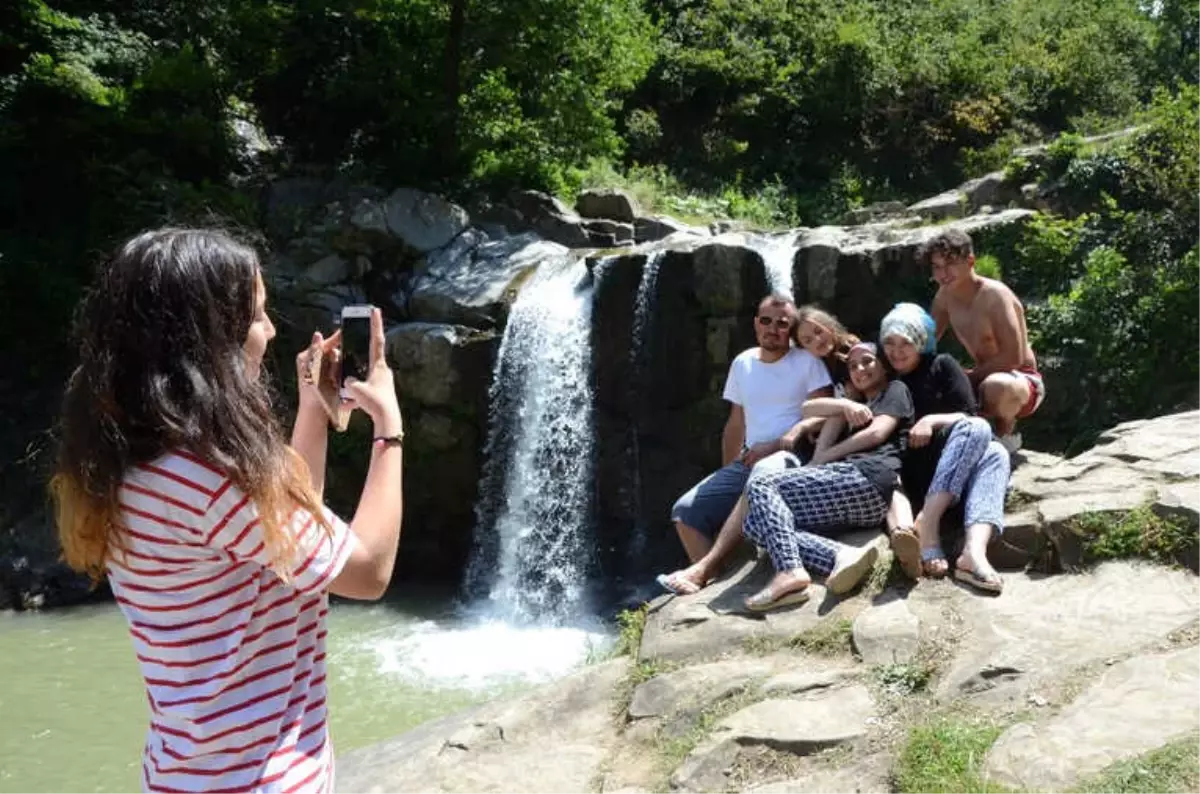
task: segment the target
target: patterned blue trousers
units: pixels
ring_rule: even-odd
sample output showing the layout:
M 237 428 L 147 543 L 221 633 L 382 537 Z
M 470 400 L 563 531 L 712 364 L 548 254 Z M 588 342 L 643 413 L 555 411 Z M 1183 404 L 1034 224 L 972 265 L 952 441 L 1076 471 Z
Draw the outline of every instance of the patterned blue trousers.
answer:
M 954 423 L 940 458 L 926 498 L 940 492 L 950 493 L 954 504 L 963 501 L 964 511 L 964 525 L 991 524 L 999 534 L 1003 531 L 1004 505 L 1010 471 L 1009 455 L 999 443 L 992 440 L 992 429 L 985 420 L 977 417 L 970 417 Z
M 876 526 L 885 520 L 888 505 L 873 485 L 850 463 L 836 462 L 825 465 L 804 467 L 752 475 L 747 486 L 748 511 L 744 523 L 744 535 L 768 553 L 776 571 L 786 571 L 803 567 L 813 574 L 826 576 L 833 570 L 838 546 L 818 533 L 828 534 L 852 528 Z

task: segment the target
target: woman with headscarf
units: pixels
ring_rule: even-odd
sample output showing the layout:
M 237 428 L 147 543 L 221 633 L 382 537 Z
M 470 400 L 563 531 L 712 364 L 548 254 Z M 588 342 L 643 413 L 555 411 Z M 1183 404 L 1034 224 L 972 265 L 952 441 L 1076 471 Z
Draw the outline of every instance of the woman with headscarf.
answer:
M 906 572 L 914 578 L 922 574 L 939 578 L 947 573 L 948 565 L 940 544 L 939 528 L 944 511 L 961 501 L 964 507 L 965 548 L 955 564 L 954 577 L 987 592 L 1000 592 L 1004 583 L 986 558 L 986 550 L 993 531 L 1002 533 L 1005 496 L 1010 468 L 1008 454 L 993 438 L 989 423 L 974 415 L 977 409 L 974 393 L 962 367 L 949 354 L 935 354 L 934 320 L 917 304 L 901 303 L 882 319 L 879 336 L 889 363 L 912 395 L 916 421 L 911 430 L 901 473 L 903 488 L 918 512 L 914 530 L 902 526 L 893 532 L 893 546 Z

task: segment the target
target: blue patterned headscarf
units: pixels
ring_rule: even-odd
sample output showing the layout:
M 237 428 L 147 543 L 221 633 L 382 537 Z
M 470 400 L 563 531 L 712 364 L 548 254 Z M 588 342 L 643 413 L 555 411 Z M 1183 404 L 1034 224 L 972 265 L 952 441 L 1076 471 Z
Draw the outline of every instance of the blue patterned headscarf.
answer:
M 888 336 L 898 335 L 910 342 L 922 353 L 933 353 L 936 349 L 936 323 L 926 310 L 916 303 L 897 303 L 883 319 L 880 327 L 879 338 L 882 343 Z

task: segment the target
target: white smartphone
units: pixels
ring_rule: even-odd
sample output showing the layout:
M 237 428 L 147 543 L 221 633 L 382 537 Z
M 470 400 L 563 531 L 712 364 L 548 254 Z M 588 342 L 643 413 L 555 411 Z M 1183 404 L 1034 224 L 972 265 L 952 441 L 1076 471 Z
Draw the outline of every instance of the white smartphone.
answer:
M 369 374 L 370 362 L 370 346 L 372 305 L 351 305 L 343 307 L 341 314 L 341 375 L 342 387 L 339 392 L 343 399 L 349 396 L 344 387 L 344 382 L 347 377 L 353 377 L 359 380 L 366 380 Z

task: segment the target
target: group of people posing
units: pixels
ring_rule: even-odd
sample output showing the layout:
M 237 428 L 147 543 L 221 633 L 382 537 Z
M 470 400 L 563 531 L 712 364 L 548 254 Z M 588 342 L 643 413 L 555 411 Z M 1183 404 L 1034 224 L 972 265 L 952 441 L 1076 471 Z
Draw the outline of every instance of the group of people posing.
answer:
M 1004 582 L 986 558 L 992 533 L 1001 533 L 1015 423 L 1038 409 L 1046 393 L 1028 340 L 1022 303 L 1005 284 L 976 273 L 971 239 L 965 232 L 950 229 L 928 240 L 917 253 L 939 286 L 930 313 L 914 303 L 900 303 L 881 320 L 877 344 L 854 337 L 831 314 L 814 306 L 796 307 L 788 297 L 773 295 L 762 299 L 755 316 L 757 346 L 741 353 L 732 361 L 723 396 L 732 405 L 723 436 L 723 466 L 677 500 L 671 517 L 691 565 L 657 580 L 676 595 L 696 593 L 720 572 L 721 563 L 745 536 L 768 554 L 776 572 L 768 585 L 745 600 L 747 610 L 764 611 L 807 601 L 813 575 L 823 577 L 828 590 L 838 595 L 854 589 L 872 569 L 878 553 L 874 543 L 861 547 L 836 542 L 836 535 L 856 529 L 886 526 L 896 558 L 909 578 L 952 576 L 980 590 L 999 594 Z M 952 567 L 940 542 L 943 515 L 960 504 L 965 541 Z M 936 343 L 949 328 L 975 362 L 965 370 L 951 355 L 936 353 Z

